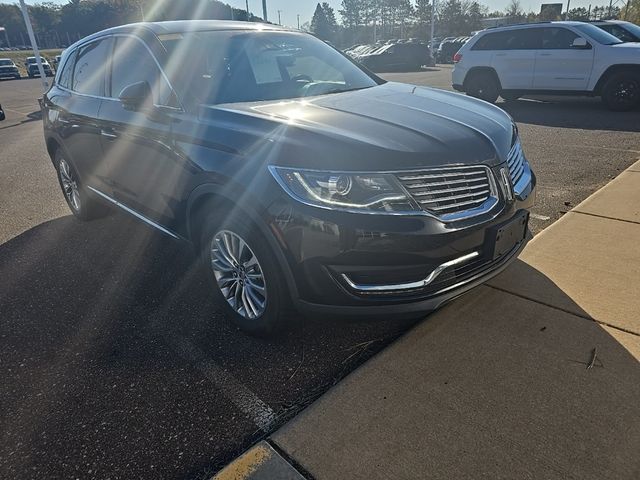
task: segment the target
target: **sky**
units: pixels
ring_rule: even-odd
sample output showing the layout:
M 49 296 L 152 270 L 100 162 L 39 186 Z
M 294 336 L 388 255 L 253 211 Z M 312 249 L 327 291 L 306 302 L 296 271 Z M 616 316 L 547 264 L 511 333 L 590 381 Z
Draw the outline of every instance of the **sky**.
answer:
M 319 0 L 267 0 L 267 6 L 268 20 L 277 23 L 278 19 L 278 10 L 281 10 L 281 24 L 291 27 L 297 27 L 297 15 L 300 14 L 300 24 L 310 21 Z M 555 3 L 555 0 L 520 0 L 524 11 L 540 11 L 540 3 Z M 510 0 L 477 0 L 482 4 L 488 6 L 490 10 L 504 10 Z M 594 6 L 599 5 L 608 5 L 609 0 L 571 0 L 571 7 L 588 7 L 590 3 Z M 262 0 L 249 0 L 249 10 L 258 16 L 262 16 Z M 245 9 L 245 0 L 221 0 L 237 8 Z M 328 0 L 329 4 L 336 10 L 336 17 L 340 19 L 338 12 L 342 0 Z M 624 0 L 613 0 L 614 5 L 623 6 Z M 43 0 L 25 0 L 29 4 L 39 3 Z M 64 4 L 69 0 L 53 0 L 53 3 Z M 13 3 L 17 0 L 0 0 L 0 3 Z

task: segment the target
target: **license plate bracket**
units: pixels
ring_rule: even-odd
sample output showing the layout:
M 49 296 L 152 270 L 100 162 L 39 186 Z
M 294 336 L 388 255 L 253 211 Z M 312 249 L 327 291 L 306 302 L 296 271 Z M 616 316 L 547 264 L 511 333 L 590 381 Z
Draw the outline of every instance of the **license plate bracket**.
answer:
M 497 228 L 494 234 L 494 250 L 493 259 L 495 260 L 511 252 L 514 248 L 517 245 L 523 241 L 526 235 L 528 223 L 529 215 L 528 211 L 524 211 L 518 215 L 507 223 Z

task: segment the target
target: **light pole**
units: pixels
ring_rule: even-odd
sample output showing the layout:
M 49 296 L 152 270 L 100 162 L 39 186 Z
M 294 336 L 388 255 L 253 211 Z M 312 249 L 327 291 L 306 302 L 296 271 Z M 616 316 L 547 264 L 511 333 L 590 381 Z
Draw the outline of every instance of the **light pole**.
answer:
M 281 12 L 282 12 L 281 10 L 277 10 L 278 16 L 278 25 L 281 25 Z
M 432 58 L 433 58 L 434 48 L 434 40 L 433 42 L 434 36 L 435 16 L 436 0 L 432 0 L 431 22 L 430 29 L 430 53 Z
M 300 29 L 300 14 L 297 14 L 297 27 L 299 31 Z
M 42 83 L 43 91 L 46 92 L 48 88 L 48 85 L 42 64 L 42 62 L 35 37 L 31 22 L 29 16 L 27 8 L 24 2 L 24 0 L 20 0 L 20 6 L 27 29 L 28 35 L 33 49 Z
M 267 2 L 266 0 L 262 0 L 263 12 L 263 18 L 264 22 L 266 22 L 268 21 L 267 14 Z

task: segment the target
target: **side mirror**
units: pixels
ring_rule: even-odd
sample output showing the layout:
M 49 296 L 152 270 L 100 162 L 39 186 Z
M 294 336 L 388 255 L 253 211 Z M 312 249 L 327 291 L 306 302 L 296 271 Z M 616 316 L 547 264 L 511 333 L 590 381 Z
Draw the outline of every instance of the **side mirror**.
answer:
M 576 38 L 575 38 L 571 46 L 572 48 L 581 49 L 587 49 L 591 48 L 586 39 L 582 37 L 578 37 Z
M 139 110 L 151 106 L 153 102 L 151 89 L 149 83 L 145 81 L 141 81 L 129 85 L 123 88 L 118 97 L 124 108 L 128 110 Z
M 2 111 L 2 107 L 0 104 L 0 121 L 6 120 L 5 119 L 5 114 L 3 110 Z

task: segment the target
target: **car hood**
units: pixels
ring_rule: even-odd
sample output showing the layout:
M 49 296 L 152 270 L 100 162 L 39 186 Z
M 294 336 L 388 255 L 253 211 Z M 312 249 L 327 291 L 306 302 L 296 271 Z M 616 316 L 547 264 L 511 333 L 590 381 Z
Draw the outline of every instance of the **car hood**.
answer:
M 504 111 L 490 104 L 461 95 L 440 90 L 390 82 L 382 85 L 361 90 L 287 101 L 229 104 L 203 108 L 200 113 L 203 120 L 207 118 L 240 129 L 255 140 L 237 148 L 242 151 L 257 150 L 255 144 L 266 140 L 277 150 L 277 154 L 270 155 L 269 162 L 274 164 L 315 168 L 336 168 L 346 170 L 393 170 L 457 164 L 499 164 L 505 160 L 511 145 L 513 128 L 511 119 Z

